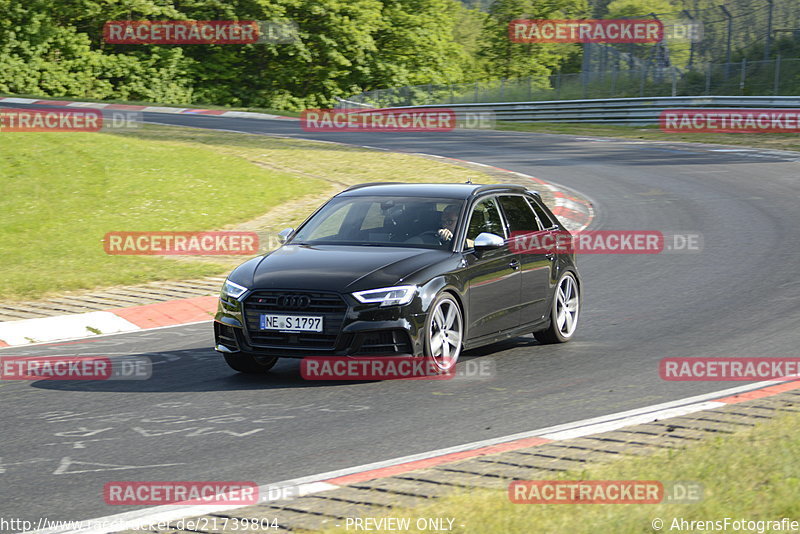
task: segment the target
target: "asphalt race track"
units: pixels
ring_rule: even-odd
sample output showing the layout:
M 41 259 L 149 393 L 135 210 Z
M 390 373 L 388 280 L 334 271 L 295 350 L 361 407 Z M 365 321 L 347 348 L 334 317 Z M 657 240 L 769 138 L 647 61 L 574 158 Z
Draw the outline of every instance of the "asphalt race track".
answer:
M 489 131 L 393 134 L 303 133 L 298 122 L 147 113 L 148 122 L 296 136 L 461 158 L 526 173 L 576 189 L 592 199 L 598 212 L 592 229 L 702 233 L 705 248 L 699 253 L 644 255 L 583 255 L 578 259 L 585 286 L 581 325 L 573 342 L 560 346 L 540 346 L 531 335 L 466 353 L 459 365 L 489 359 L 497 373 L 493 378 L 359 383 L 314 383 L 301 380 L 298 362 L 282 360 L 271 374 L 260 378 L 236 375 L 213 350 L 210 323 L 94 338 L 82 342 L 0 350 L 0 355 L 149 355 L 155 364 L 151 380 L 99 382 L 1 382 L 0 516 L 27 519 L 80 520 L 119 513 L 131 508 L 103 504 L 102 484 L 116 480 L 182 480 L 253 481 L 264 484 L 656 404 L 740 385 L 732 382 L 665 382 L 658 377 L 658 360 L 670 356 L 797 356 L 800 345 L 800 235 L 800 156 L 743 149 L 728 152 L 720 147 L 604 140 L 565 136 Z M 326 145 L 320 145 L 318 157 L 325 157 Z

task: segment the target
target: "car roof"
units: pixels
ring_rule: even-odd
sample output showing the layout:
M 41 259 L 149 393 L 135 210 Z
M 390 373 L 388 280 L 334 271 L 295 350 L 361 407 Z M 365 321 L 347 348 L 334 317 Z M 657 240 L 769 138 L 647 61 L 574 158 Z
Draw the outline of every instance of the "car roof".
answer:
M 513 184 L 476 184 L 418 183 L 379 182 L 352 186 L 336 196 L 361 196 L 430 197 L 466 199 L 472 196 L 490 192 L 526 192 L 527 190 L 524 186 Z

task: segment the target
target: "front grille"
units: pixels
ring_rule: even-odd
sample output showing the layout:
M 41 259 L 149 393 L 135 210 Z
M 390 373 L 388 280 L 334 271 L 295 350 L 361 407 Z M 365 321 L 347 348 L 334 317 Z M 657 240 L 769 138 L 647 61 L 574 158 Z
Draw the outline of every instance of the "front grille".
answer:
M 257 291 L 247 297 L 244 304 L 244 318 L 251 344 L 257 347 L 269 348 L 331 350 L 336 348 L 340 330 L 348 307 L 342 298 L 337 293 L 278 290 L 279 291 Z M 287 333 L 271 330 L 260 330 L 260 317 L 261 313 L 276 313 L 292 315 L 311 315 L 323 317 L 323 332 L 309 332 Z
M 364 334 L 358 354 L 407 354 L 411 353 L 411 346 L 409 338 L 406 332 L 401 330 L 390 330 L 384 331 L 368 332 Z

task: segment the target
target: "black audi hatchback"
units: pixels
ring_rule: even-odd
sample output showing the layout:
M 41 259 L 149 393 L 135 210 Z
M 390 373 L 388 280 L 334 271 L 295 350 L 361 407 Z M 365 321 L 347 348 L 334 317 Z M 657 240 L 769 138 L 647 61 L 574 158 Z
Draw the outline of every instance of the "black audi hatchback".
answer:
M 542 344 L 570 341 L 576 330 L 581 304 L 581 284 L 573 252 L 559 253 L 514 246 L 516 236 L 566 232 L 538 194 L 517 185 L 434 184 L 375 183 L 353 186 L 327 201 L 296 230 L 289 228 L 281 232 L 282 247 L 237 266 L 224 283 L 214 324 L 216 350 L 222 353 L 230 367 L 244 373 L 259 373 L 270 369 L 279 358 L 302 358 L 308 356 L 404 356 L 426 358 L 444 372 L 456 364 L 460 351 L 532 332 Z

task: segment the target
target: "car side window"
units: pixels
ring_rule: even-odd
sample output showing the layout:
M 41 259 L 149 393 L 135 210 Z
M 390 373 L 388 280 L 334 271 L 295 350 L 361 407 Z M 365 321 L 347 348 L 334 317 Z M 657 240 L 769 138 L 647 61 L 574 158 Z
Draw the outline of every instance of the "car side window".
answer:
M 509 230 L 510 234 L 535 232 L 540 230 L 536 217 L 529 204 L 522 196 L 514 195 L 505 195 L 500 197 L 500 204 L 508 222 Z
M 505 233 L 503 229 L 503 224 L 495 198 L 487 198 L 477 203 L 473 208 L 470 218 L 464 248 L 472 248 L 475 238 L 481 233 L 488 232 L 505 238 Z
M 543 229 L 548 230 L 546 229 L 551 228 L 557 224 L 553 221 L 536 201 L 530 198 L 529 197 L 528 202 L 536 213 L 536 216 L 539 220 L 539 224 L 541 224 Z
M 555 226 L 555 222 L 551 220 L 551 219 L 538 203 L 532 199 L 527 199 L 530 204 L 533 208 L 541 225 L 542 225 L 543 229 L 547 229 Z

